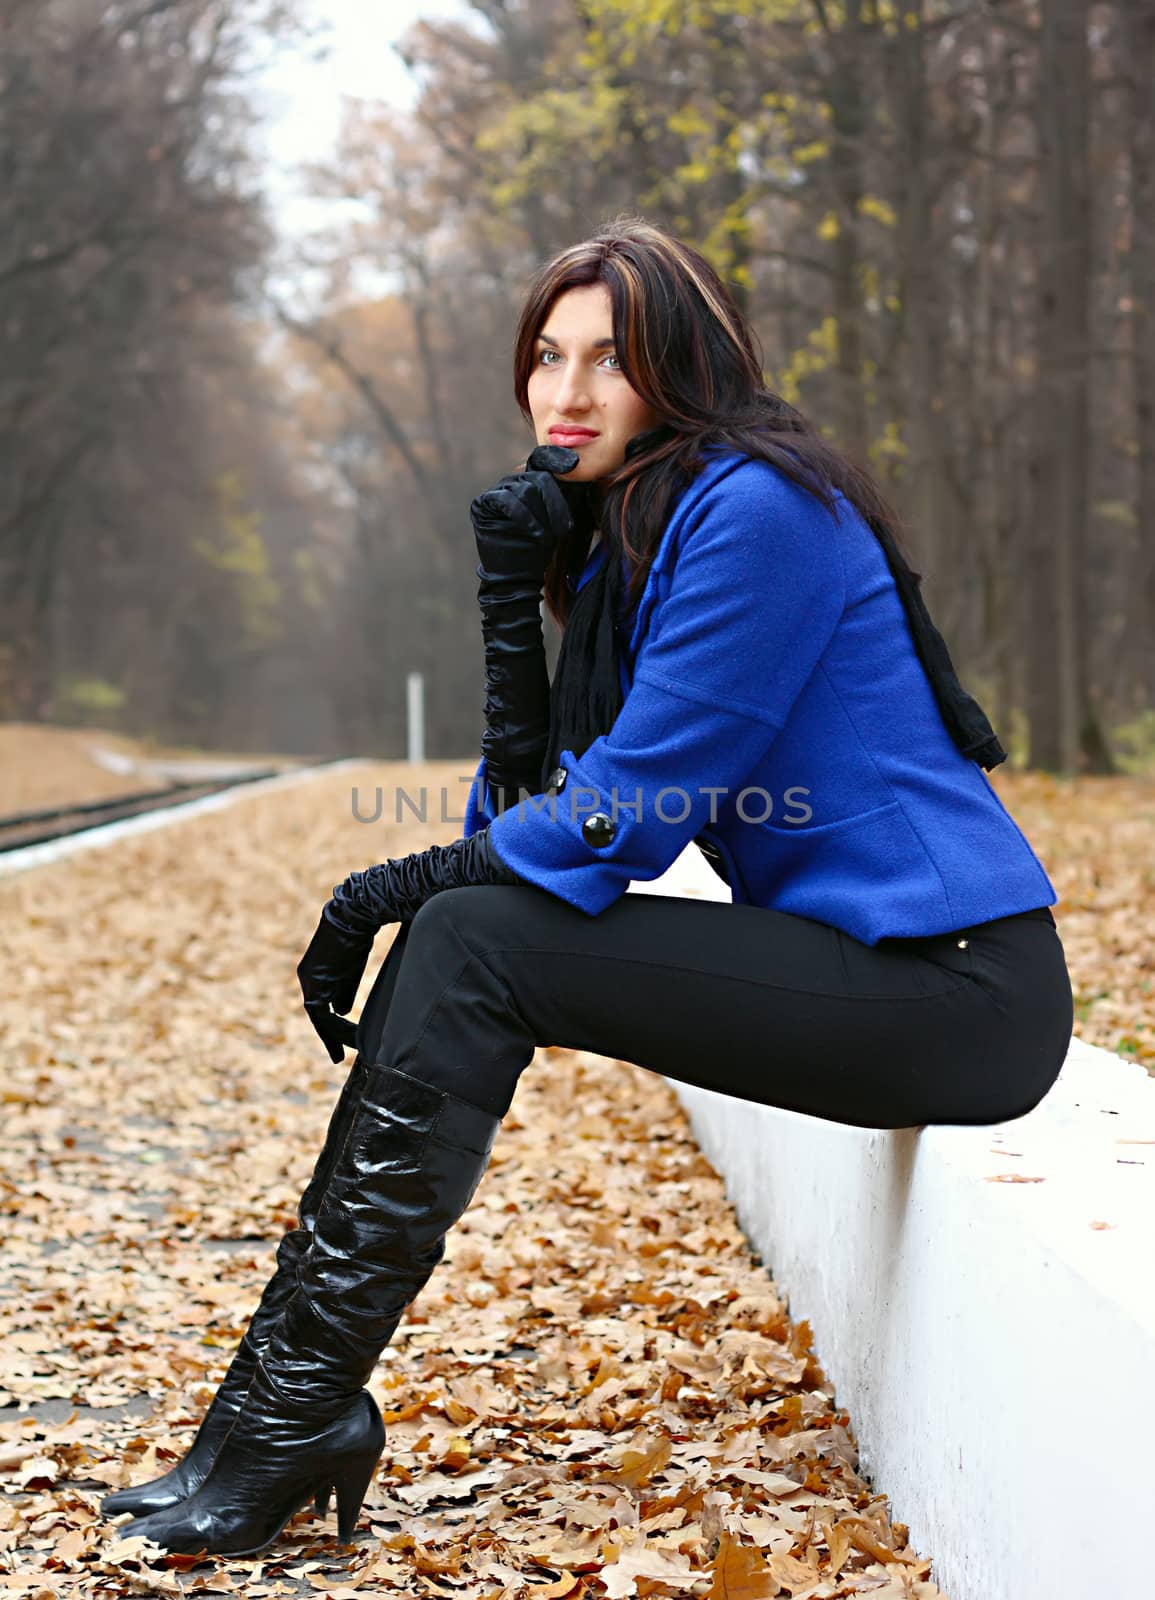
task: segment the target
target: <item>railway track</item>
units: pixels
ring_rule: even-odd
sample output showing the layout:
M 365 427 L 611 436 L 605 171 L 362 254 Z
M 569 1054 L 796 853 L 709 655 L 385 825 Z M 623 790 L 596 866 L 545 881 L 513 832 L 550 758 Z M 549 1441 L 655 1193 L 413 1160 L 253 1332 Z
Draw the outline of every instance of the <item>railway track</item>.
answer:
M 0 854 L 80 833 L 109 823 L 200 798 L 275 776 L 285 769 L 272 767 L 226 778 L 191 780 L 174 780 L 162 789 L 139 792 L 103 800 L 23 812 L 0 818 Z M 302 766 L 314 764 L 303 761 Z

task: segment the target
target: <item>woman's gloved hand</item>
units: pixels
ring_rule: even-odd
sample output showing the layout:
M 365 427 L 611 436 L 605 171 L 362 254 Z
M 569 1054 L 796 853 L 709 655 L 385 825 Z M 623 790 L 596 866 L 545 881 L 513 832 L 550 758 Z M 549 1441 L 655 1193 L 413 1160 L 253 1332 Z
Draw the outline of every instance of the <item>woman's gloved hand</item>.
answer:
M 564 484 L 555 474 L 571 473 L 581 460 L 578 452 L 562 446 L 538 445 L 529 455 L 524 472 L 507 475 L 472 501 L 470 511 L 479 558 L 478 575 L 491 597 L 517 598 L 535 585 L 539 596 L 546 571 L 558 543 L 578 527 L 592 534 L 596 501 L 595 485 L 583 483 Z
M 343 1060 L 343 1046 L 355 1044 L 356 1026 L 338 1014 L 350 1010 L 378 928 L 388 923 L 411 921 L 431 895 L 449 888 L 495 884 L 524 884 L 525 880 L 507 867 L 489 841 L 489 829 L 485 828 L 445 846 L 437 846 L 355 872 L 335 888 L 297 971 L 307 1013 L 335 1063 Z
M 373 945 L 373 933 L 353 932 L 334 921 L 327 905 L 311 940 L 296 969 L 303 996 L 305 1010 L 334 1063 L 343 1062 L 345 1046 L 355 1048 L 357 1028 L 344 1014 L 351 1009 Z

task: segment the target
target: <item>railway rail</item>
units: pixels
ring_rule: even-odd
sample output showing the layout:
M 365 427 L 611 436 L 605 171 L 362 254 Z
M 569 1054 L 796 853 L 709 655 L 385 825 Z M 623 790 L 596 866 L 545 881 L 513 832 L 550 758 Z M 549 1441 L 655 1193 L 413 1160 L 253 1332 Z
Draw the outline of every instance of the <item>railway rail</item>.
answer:
M 162 789 L 143 791 L 97 801 L 76 803 L 0 817 L 0 854 L 84 832 L 109 823 L 207 796 L 275 776 L 285 769 L 270 767 L 226 778 L 174 780 Z M 302 761 L 302 767 L 314 764 Z

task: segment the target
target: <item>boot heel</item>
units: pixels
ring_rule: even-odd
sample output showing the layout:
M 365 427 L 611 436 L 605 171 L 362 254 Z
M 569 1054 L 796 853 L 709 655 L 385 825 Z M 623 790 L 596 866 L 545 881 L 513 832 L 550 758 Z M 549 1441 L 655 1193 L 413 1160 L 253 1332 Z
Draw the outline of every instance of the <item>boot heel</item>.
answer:
M 361 1507 L 381 1454 L 381 1449 L 375 1448 L 371 1453 L 351 1460 L 333 1475 L 337 1506 L 338 1528 L 338 1538 L 343 1544 L 352 1542 Z

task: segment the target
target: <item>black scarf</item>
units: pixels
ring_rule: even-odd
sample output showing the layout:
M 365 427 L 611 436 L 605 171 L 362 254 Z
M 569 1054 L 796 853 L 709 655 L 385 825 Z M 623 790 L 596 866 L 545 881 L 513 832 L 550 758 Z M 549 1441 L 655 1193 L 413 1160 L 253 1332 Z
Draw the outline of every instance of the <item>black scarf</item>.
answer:
M 957 676 L 945 641 L 931 618 L 921 593 L 922 576 L 909 566 L 886 529 L 872 521 L 870 525 L 883 548 L 910 626 L 916 651 L 927 675 L 946 726 L 960 752 L 989 771 L 1007 759 L 1007 755 L 981 706 L 962 686 Z
M 619 673 L 618 609 L 622 587 L 621 559 L 609 551 L 606 559 L 576 596 L 565 626 L 551 690 L 549 738 L 542 773 L 542 788 L 546 788 L 564 749 L 580 757 L 597 736 L 610 730 L 623 703 Z
M 565 626 L 551 690 L 550 731 L 540 782 L 544 791 L 565 749 L 580 757 L 597 736 L 610 730 L 622 705 L 619 666 L 625 622 L 618 614 L 623 585 L 621 553 L 611 547 L 603 564 L 578 592 Z M 910 626 L 916 652 L 928 677 L 943 719 L 959 750 L 989 771 L 1006 759 L 1006 753 L 980 705 L 960 684 L 945 642 L 931 618 L 919 589 L 923 578 L 908 565 L 889 533 L 873 520 L 869 524 L 883 548 Z M 627 446 L 626 458 L 655 442 L 662 429 L 636 436 Z

